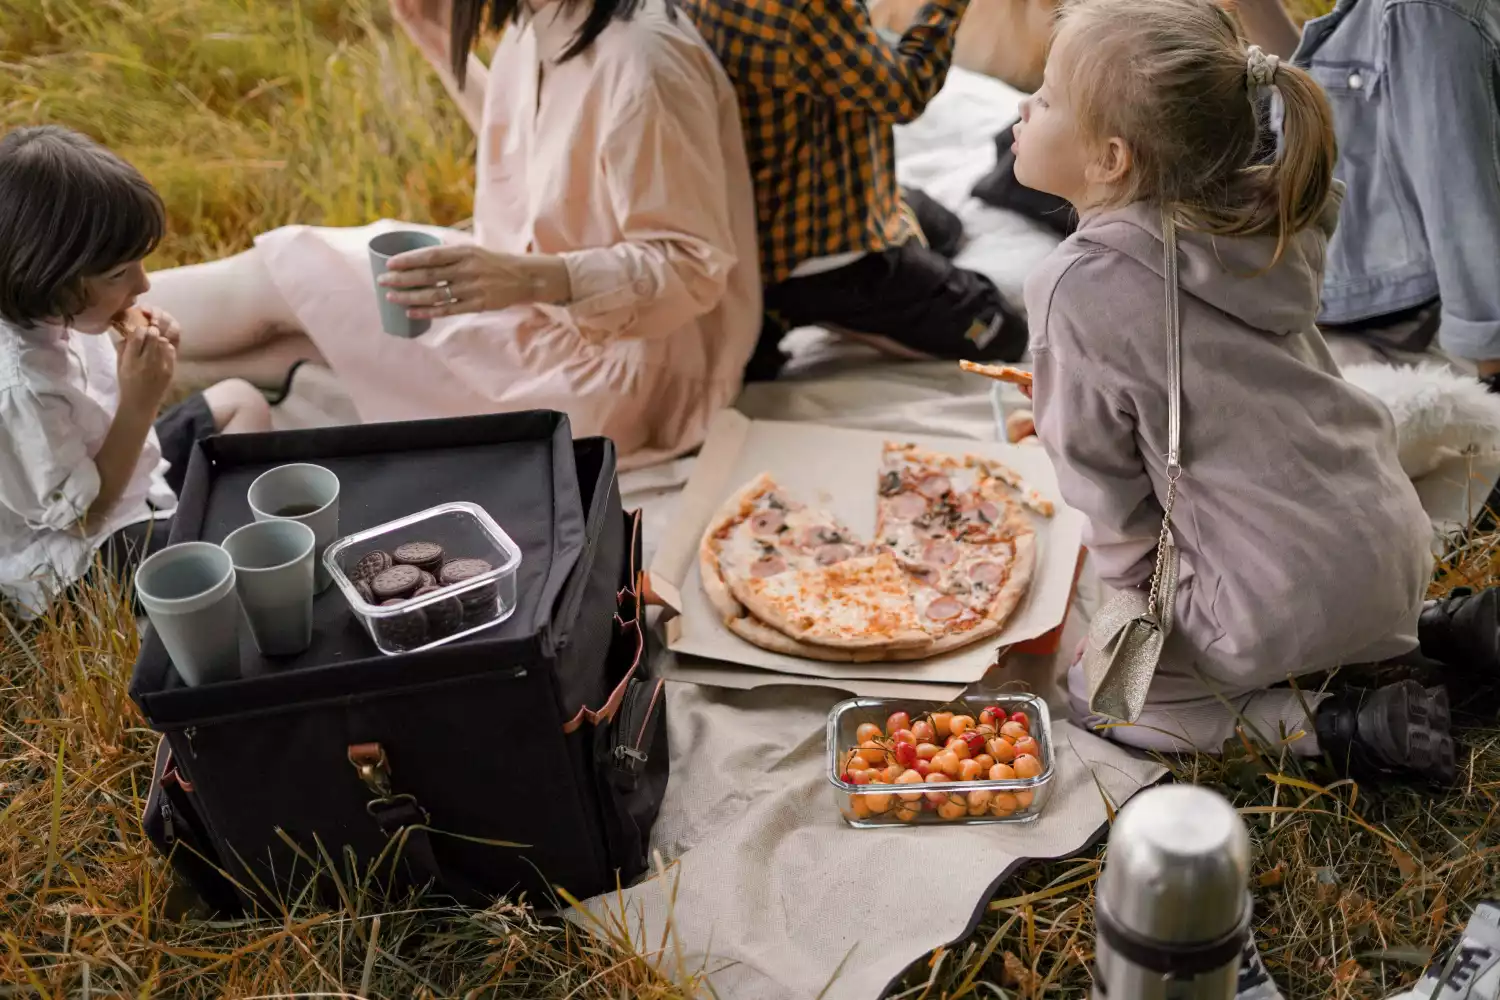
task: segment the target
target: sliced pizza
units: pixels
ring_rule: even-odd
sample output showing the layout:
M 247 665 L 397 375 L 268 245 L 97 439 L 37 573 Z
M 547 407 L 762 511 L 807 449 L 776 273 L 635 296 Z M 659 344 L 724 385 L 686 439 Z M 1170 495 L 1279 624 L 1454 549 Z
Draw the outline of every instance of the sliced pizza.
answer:
M 918 617 L 926 631 L 938 638 L 962 636 L 961 645 L 998 632 L 1028 589 L 1034 567 L 1035 532 L 1024 512 L 982 463 L 971 456 L 958 457 L 931 452 L 918 446 L 887 443 L 884 454 L 877 510 L 877 541 L 891 550 L 906 570 Z
M 731 497 L 711 520 L 700 545 L 699 568 L 705 591 L 717 611 L 727 619 L 741 616 L 744 610 L 729 581 L 759 580 L 793 571 L 834 565 L 845 560 L 872 553 L 870 544 L 860 541 L 831 512 L 807 506 L 789 497 L 768 474 L 762 474 Z
M 959 365 L 962 370 L 971 373 L 978 374 L 998 381 L 1005 382 L 1025 387 L 1031 387 L 1033 380 L 1032 373 L 1009 366 L 1004 366 L 960 360 Z
M 921 627 L 901 566 L 889 552 L 758 577 L 730 576 L 730 590 L 753 615 L 784 634 L 800 642 L 851 649 L 920 647 L 931 643 L 931 635 Z

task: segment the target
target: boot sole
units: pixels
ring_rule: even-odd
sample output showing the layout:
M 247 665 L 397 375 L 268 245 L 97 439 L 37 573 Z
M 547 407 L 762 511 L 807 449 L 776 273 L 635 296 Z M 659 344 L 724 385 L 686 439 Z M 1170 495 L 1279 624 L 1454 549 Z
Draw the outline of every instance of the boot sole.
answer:
M 1402 761 L 1402 769 L 1439 785 L 1451 785 L 1456 779 L 1456 752 L 1451 733 L 1451 717 L 1448 693 L 1444 687 L 1425 689 L 1414 680 L 1405 680 L 1384 691 L 1379 719 L 1385 730 L 1382 741 L 1394 752 L 1394 759 Z

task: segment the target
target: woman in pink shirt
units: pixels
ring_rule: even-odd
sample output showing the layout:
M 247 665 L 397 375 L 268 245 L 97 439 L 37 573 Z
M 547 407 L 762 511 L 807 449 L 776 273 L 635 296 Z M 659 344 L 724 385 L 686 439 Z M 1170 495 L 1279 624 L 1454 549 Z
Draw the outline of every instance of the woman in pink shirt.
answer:
M 183 358 L 206 374 L 226 371 L 275 382 L 298 357 L 320 358 L 335 371 L 364 421 L 387 421 L 541 408 L 568 412 L 575 434 L 613 437 L 629 466 L 680 454 L 700 444 L 713 413 L 732 403 L 761 324 L 754 208 L 735 95 L 723 71 L 686 18 L 658 0 L 394 0 L 396 17 L 440 74 L 479 138 L 474 234 L 384 221 L 352 230 L 291 226 L 262 235 L 252 250 L 225 260 L 157 273 L 153 299 L 198 335 L 182 344 Z M 366 250 L 370 237 L 393 228 L 429 230 L 445 245 L 393 258 L 387 295 L 433 325 L 412 341 L 382 333 Z M 488 67 L 469 51 L 486 14 L 505 33 Z

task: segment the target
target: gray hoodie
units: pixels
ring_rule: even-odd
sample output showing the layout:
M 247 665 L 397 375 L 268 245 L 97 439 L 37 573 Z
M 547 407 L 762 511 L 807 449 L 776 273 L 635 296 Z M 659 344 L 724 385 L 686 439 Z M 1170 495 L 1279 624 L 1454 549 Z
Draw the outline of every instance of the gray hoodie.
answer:
M 1327 227 L 1297 235 L 1275 267 L 1266 270 L 1276 246 L 1271 238 L 1215 238 L 1183 231 L 1179 237 L 1180 312 L 1183 361 L 1183 466 L 1172 525 L 1182 556 L 1176 613 L 1179 638 L 1210 677 L 1246 688 L 1344 664 L 1396 657 L 1415 648 L 1415 624 L 1433 565 L 1432 530 L 1414 489 L 1398 464 L 1394 425 L 1383 403 L 1343 380 L 1315 324 L 1327 242 L 1337 208 L 1331 203 Z M 1033 273 L 1025 286 L 1035 364 L 1034 407 L 1038 436 L 1056 466 L 1062 496 L 1090 519 L 1085 541 L 1103 581 L 1118 589 L 1149 581 L 1164 499 L 1167 416 L 1163 246 L 1157 208 L 1140 204 L 1092 216 Z

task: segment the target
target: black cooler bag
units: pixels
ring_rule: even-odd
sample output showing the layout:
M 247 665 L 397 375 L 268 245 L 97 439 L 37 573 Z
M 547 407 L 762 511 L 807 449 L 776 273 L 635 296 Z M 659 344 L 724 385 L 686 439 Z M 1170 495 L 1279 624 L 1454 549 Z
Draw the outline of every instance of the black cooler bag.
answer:
M 240 680 L 185 687 L 155 635 L 147 633 L 130 690 L 151 726 L 165 735 L 146 815 L 147 830 L 214 910 L 291 899 L 321 866 L 320 891 L 338 891 L 326 870 L 365 875 L 396 891 L 424 885 L 471 906 L 520 891 L 546 906 L 556 885 L 581 898 L 630 881 L 646 868 L 648 837 L 668 779 L 662 682 L 650 677 L 639 595 L 640 520 L 621 511 L 613 444 L 602 437 L 573 441 L 563 414 L 529 413 L 209 439 L 193 455 L 171 539 L 219 541 L 251 518 L 245 492 L 256 476 L 282 463 L 313 461 L 341 479 L 339 535 L 347 535 L 445 502 L 470 501 L 485 509 L 521 548 L 516 610 L 504 623 L 441 647 L 389 656 L 379 653 L 336 586 L 315 597 L 313 645 L 296 657 L 262 658 L 242 624 Z

